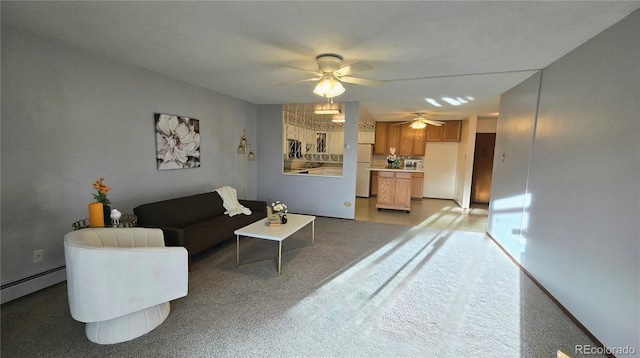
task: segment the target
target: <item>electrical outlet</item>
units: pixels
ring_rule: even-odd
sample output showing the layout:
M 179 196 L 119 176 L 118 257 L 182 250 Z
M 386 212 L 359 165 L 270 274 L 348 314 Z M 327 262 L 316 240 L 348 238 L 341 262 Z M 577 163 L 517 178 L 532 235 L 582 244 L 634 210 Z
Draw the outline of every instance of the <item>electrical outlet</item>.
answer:
M 39 249 L 41 250 L 34 250 L 33 253 L 33 262 L 35 263 L 42 262 L 43 260 L 43 249 Z

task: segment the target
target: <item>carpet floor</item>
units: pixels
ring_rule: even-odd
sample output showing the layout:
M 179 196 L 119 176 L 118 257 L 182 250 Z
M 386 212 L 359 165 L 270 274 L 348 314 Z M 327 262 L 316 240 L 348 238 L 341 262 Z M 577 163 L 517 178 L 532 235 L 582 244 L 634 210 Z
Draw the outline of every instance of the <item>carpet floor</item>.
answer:
M 69 312 L 65 282 L 1 305 L 1 357 L 330 357 L 555 357 L 558 348 L 573 355 L 575 345 L 594 344 L 486 235 L 480 233 L 327 218 L 317 218 L 315 226 L 315 245 L 311 246 L 311 227 L 307 227 L 283 242 L 282 275 L 277 275 L 275 263 L 278 243 L 251 238 L 241 239 L 241 267 L 235 267 L 235 242 L 202 254 L 194 260 L 189 277 L 188 296 L 171 302 L 171 313 L 163 324 L 148 334 L 126 343 L 102 346 L 86 340 L 83 323 L 72 320 Z

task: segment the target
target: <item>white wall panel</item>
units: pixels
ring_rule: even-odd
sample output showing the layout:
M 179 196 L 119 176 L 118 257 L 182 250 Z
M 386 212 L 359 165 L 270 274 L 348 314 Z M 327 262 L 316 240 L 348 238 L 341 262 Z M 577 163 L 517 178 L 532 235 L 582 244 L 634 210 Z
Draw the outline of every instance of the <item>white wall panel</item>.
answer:
M 282 139 L 282 105 L 258 105 L 258 152 L 261 156 L 261 160 L 258 164 L 259 179 L 258 184 L 258 198 L 269 202 L 277 200 L 287 203 L 291 212 L 351 219 L 355 218 L 355 191 L 357 162 L 357 151 L 359 106 L 358 102 L 346 102 L 345 107 L 344 155 L 343 177 L 319 176 L 289 175 L 282 174 L 282 154 L 280 150 Z
M 519 259 L 522 265 L 601 342 L 610 347 L 634 346 L 637 354 L 640 349 L 640 193 L 640 101 L 640 9 L 560 59 L 543 70 L 527 195 L 530 205 L 523 207 L 526 245 Z M 513 237 L 495 221 L 501 214 L 498 200 L 522 194 L 522 167 L 501 170 L 499 160 L 494 167 L 490 224 L 490 233 L 508 248 Z M 502 108 L 511 108 L 523 114 L 532 112 L 527 101 L 520 105 L 515 101 L 519 98 L 509 91 L 502 99 L 500 117 L 512 115 L 502 112 Z M 498 141 L 501 145 L 518 142 L 521 136 L 526 139 L 526 131 L 520 132 L 514 128 L 504 130 L 499 123 Z M 522 91 L 522 98 L 534 96 L 535 87 L 527 88 L 531 79 L 516 87 L 516 91 Z M 496 159 L 504 150 L 508 154 L 510 148 L 496 149 Z M 522 322 L 522 330 L 527 331 L 527 322 Z M 525 160 L 526 154 L 513 159 Z
M 425 171 L 424 178 L 423 195 L 428 198 L 453 199 L 456 179 L 456 163 L 459 143 L 455 142 L 427 142 L 423 166 Z

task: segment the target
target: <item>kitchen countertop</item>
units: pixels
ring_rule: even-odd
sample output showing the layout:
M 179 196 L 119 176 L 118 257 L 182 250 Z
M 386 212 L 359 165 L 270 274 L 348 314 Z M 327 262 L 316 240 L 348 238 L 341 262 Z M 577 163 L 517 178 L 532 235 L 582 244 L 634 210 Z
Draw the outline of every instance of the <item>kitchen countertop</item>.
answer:
M 382 171 L 401 172 L 424 172 L 423 168 L 416 169 L 418 168 L 403 168 L 395 169 L 384 167 L 369 167 L 371 168 L 367 168 L 367 170 L 374 171 Z

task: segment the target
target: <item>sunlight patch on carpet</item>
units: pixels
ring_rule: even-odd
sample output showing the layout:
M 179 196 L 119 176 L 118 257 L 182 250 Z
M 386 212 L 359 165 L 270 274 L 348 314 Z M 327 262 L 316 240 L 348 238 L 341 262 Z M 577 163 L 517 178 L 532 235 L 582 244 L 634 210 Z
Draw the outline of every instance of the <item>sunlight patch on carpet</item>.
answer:
M 288 311 L 287 320 L 306 320 L 310 330 L 319 329 L 334 332 L 332 339 L 352 344 L 391 345 L 420 354 L 426 351 L 447 355 L 453 352 L 483 352 L 482 344 L 494 346 L 497 339 L 502 348 L 518 356 L 520 349 L 520 298 L 518 272 L 511 266 L 501 268 L 493 262 L 499 252 L 483 234 L 429 230 L 416 227 L 399 236 L 378 250 L 369 254 L 333 276 Z M 375 342 L 367 342 L 367 337 L 376 337 Z

